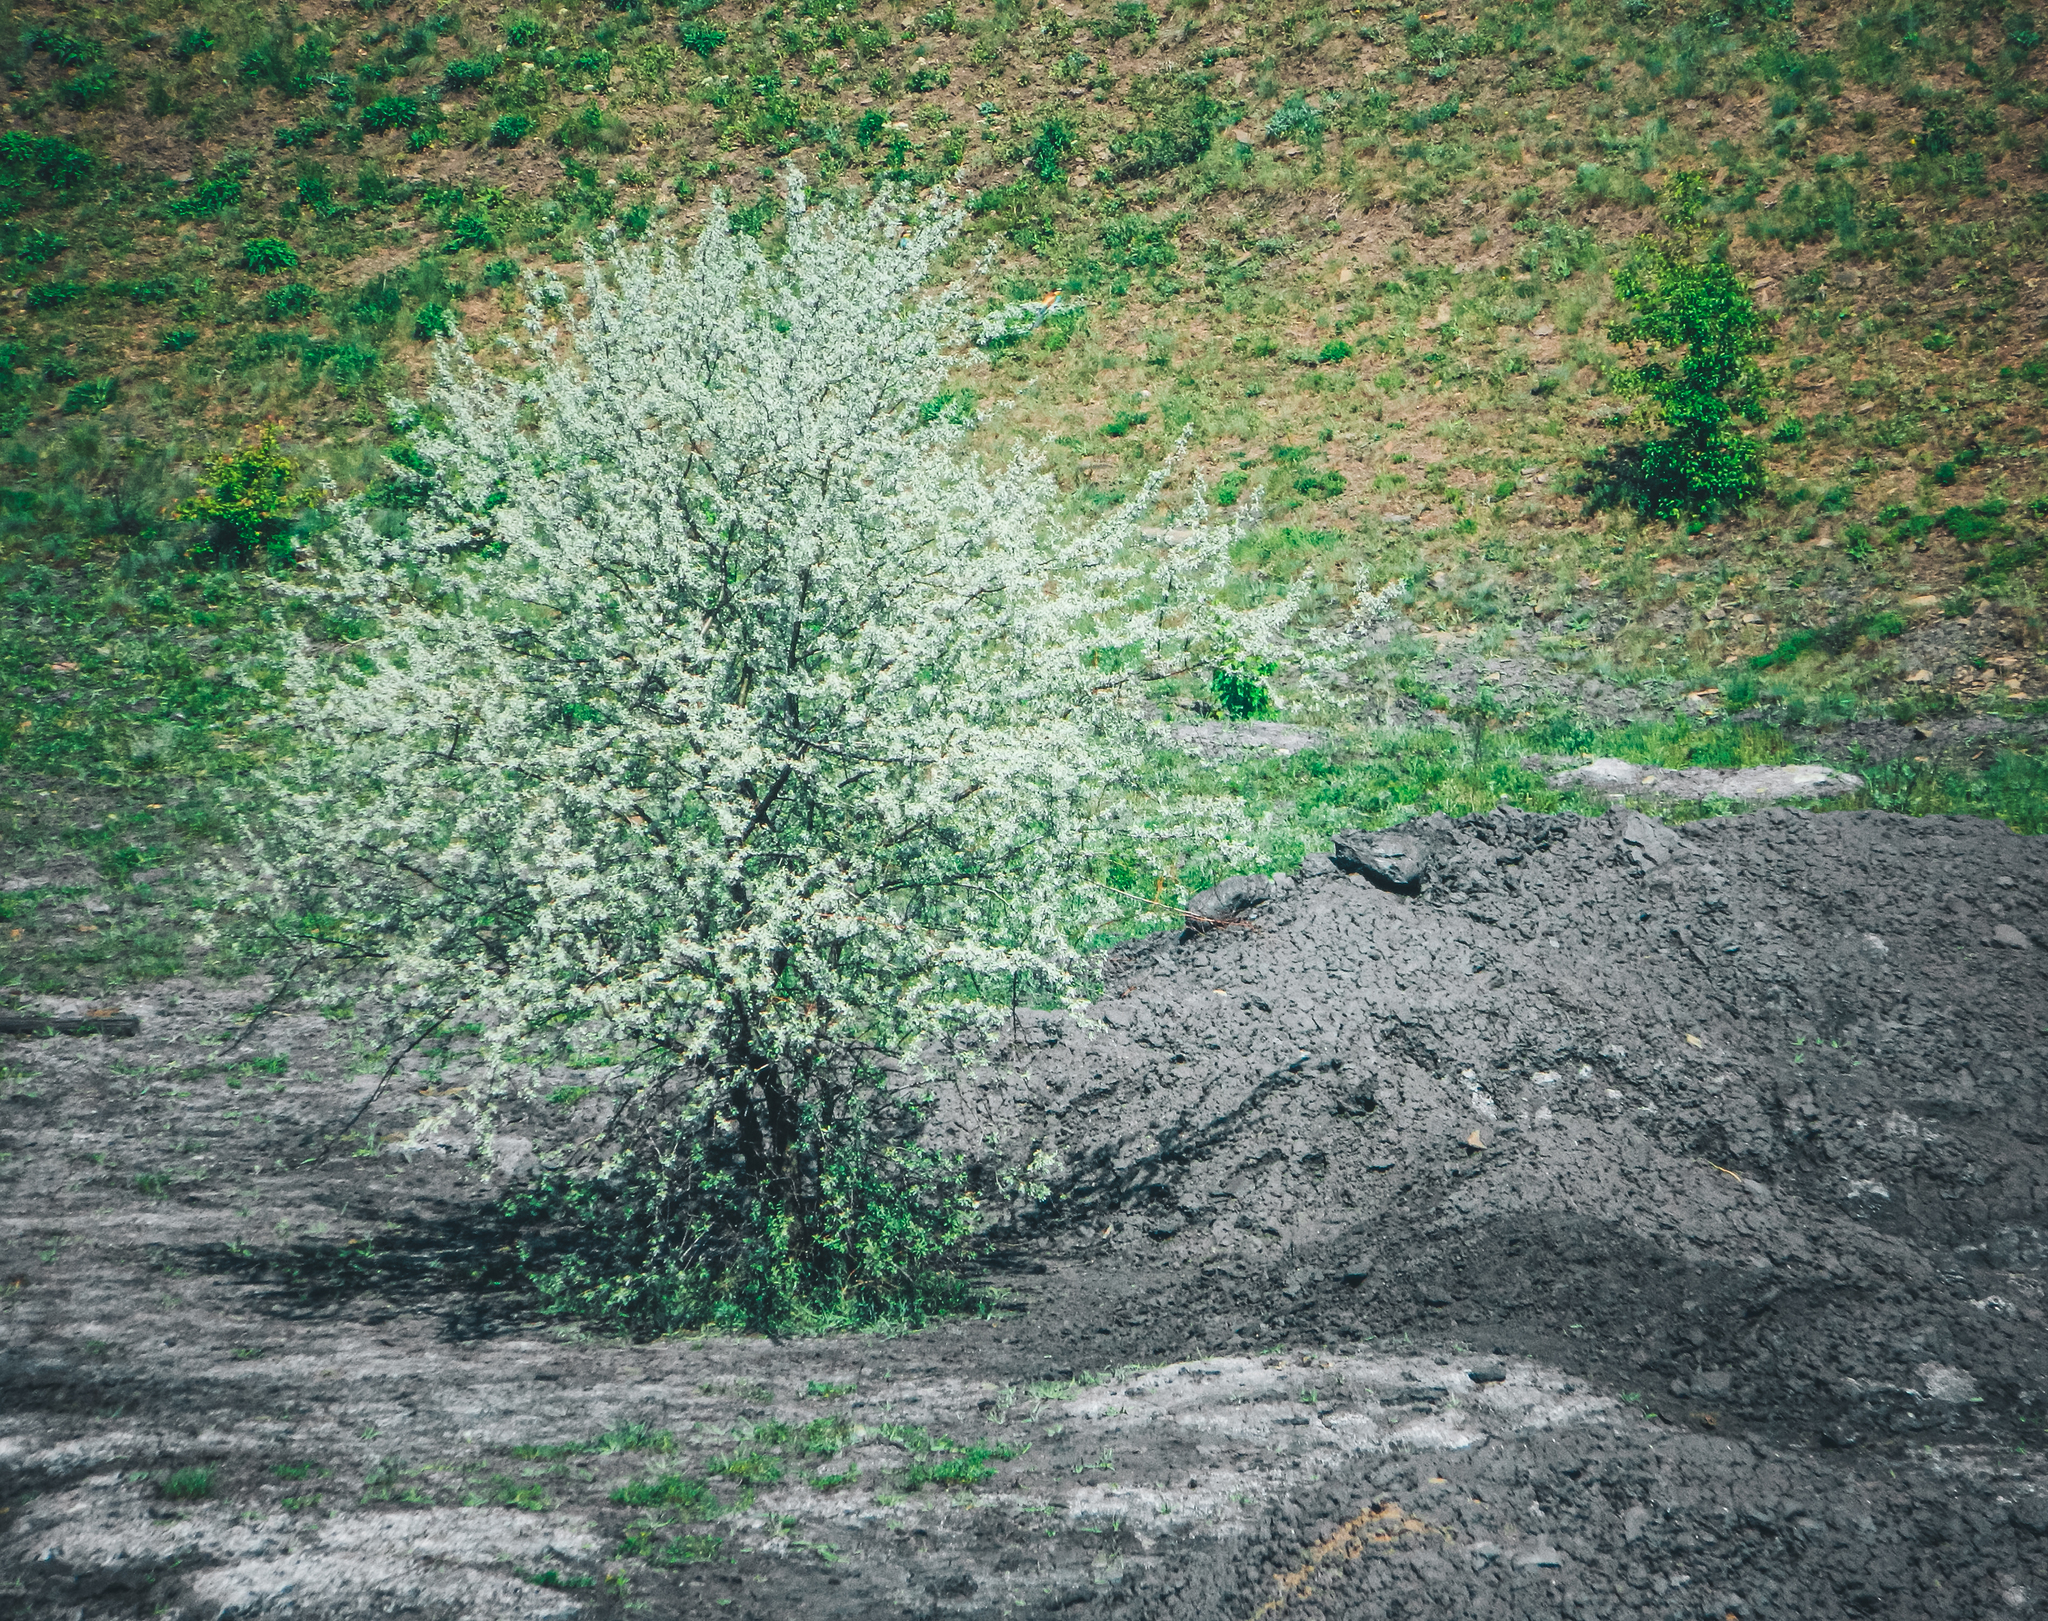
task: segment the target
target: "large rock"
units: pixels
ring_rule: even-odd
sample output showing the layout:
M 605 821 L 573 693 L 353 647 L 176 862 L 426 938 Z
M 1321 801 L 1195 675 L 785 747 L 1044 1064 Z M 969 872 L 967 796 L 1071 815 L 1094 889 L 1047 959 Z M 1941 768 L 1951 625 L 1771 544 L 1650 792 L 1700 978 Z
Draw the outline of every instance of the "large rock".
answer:
M 1865 785 L 1860 777 L 1817 764 L 1723 768 L 1667 769 L 1600 757 L 1581 767 L 1560 772 L 1548 778 L 1551 787 L 1595 793 L 1614 793 L 1679 801 L 1720 799 L 1762 804 L 1782 800 L 1832 797 L 1856 792 Z
M 1290 881 L 1271 879 L 1255 874 L 1232 876 L 1192 897 L 1187 909 L 1193 920 L 1226 921 L 1237 917 L 1266 901 L 1278 898 L 1291 886 Z
M 1402 894 L 1419 894 L 1436 866 L 1444 818 L 1432 817 L 1377 832 L 1350 830 L 1336 834 L 1332 859 L 1339 869 L 1362 876 L 1379 888 Z

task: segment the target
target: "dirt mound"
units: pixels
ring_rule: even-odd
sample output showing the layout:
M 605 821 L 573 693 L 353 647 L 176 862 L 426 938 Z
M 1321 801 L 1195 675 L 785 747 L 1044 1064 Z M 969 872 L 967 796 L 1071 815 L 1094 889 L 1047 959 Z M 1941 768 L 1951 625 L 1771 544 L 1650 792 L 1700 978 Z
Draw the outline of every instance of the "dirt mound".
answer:
M 1339 847 L 1276 897 L 1132 957 L 1093 1021 L 1040 1020 L 1011 1098 L 1016 1142 L 1070 1162 L 1065 1186 L 1099 1279 L 1118 1266 L 1152 1280 L 1143 1305 L 1119 1307 L 1116 1342 L 1159 1355 L 1224 1344 L 1426 1340 L 1568 1367 L 1693 1435 L 1754 1434 L 1803 1451 L 1802 1513 L 1846 1512 L 1858 1448 L 1899 1438 L 1971 1440 L 2015 1458 L 2048 1416 L 2048 1337 L 2042 1333 L 2044 1074 L 2048 1055 L 2048 862 L 2039 843 L 1972 820 L 1778 811 L 1673 829 L 1629 812 L 1590 821 L 1503 812 L 1454 824 L 1437 818 Z M 1837 1567 L 1796 1536 L 1775 1543 L 1791 1614 L 1878 1613 L 1869 1553 L 1846 1542 Z M 1969 1559 L 1981 1573 L 2021 1558 L 2009 1528 Z M 1578 1471 L 1559 1462 L 1563 1495 L 1586 1501 Z M 2003 1526 L 2007 1513 L 1988 1487 L 1982 1513 Z M 1606 1557 L 1628 1558 L 1618 1516 Z
M 1502 814 L 1347 838 L 1298 873 L 1218 885 L 1201 925 L 1123 952 L 1093 1017 L 1020 1020 L 1013 1048 L 954 1087 L 933 1132 L 1054 1182 L 1060 1195 L 990 1258 L 991 1312 L 900 1338 L 602 1340 L 535 1316 L 489 1206 L 506 1184 L 450 1141 L 411 1155 L 373 1151 L 460 1070 L 460 1053 L 426 1057 L 386 1090 L 354 1054 L 345 1010 L 289 1010 L 227 1048 L 267 988 L 169 984 L 130 1003 L 139 1037 L 10 1042 L 0 1152 L 0 1580 L 23 1615 L 598 1617 L 622 1608 L 768 1618 L 1124 1614 L 1174 1621 L 1290 1617 L 1973 1617 L 2040 1613 L 2048 1539 L 2041 1080 L 2048 1009 L 2044 849 L 1983 822 L 1776 811 L 1673 829 L 1632 814 L 1589 820 Z M 564 1113 L 507 1125 L 543 1149 Z M 316 1150 L 363 1108 L 349 1154 Z

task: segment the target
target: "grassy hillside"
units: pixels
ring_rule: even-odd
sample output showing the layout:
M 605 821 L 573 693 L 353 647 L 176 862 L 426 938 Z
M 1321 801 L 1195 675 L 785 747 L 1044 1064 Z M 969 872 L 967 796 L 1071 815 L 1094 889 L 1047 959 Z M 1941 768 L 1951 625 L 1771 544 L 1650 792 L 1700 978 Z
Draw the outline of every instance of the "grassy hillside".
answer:
M 273 634 L 253 579 L 273 558 L 230 559 L 178 506 L 210 481 L 206 466 L 273 425 L 302 495 L 327 480 L 403 511 L 387 397 L 416 385 L 441 331 L 482 339 L 513 311 L 516 272 L 604 231 L 687 234 L 722 190 L 747 230 L 775 232 L 783 166 L 840 195 L 958 177 L 973 217 L 956 259 L 965 274 L 995 245 L 988 296 L 1057 300 L 1034 335 L 962 381 L 993 413 L 986 439 L 1041 438 L 1078 507 L 1122 501 L 1184 431 L 1221 501 L 1263 497 L 1266 521 L 1244 548 L 1244 591 L 1313 569 L 1333 615 L 1360 589 L 1406 580 L 1408 626 L 1355 706 L 1303 714 L 1335 729 L 1327 757 L 1224 773 L 1256 801 L 1352 819 L 1545 795 L 1519 750 L 1607 747 L 1675 763 L 1810 753 L 1816 725 L 1878 715 L 1935 741 L 1874 773 L 1878 803 L 1987 810 L 2042 827 L 2041 771 L 2015 729 L 2001 754 L 1958 720 L 2048 713 L 2041 644 L 2048 130 L 2040 20 L 2000 5 L 1529 3 L 1443 8 L 1101 4 L 469 7 L 439 11 L 377 0 L 282 11 L 200 0 L 186 5 L 14 7 L 0 17 L 0 593 L 0 755 L 17 832 L 56 803 L 148 820 L 247 758 L 246 700 L 224 673 Z M 1664 521 L 1589 502 L 1588 466 L 1656 429 L 1623 381 L 1613 274 L 1691 172 L 1704 178 L 1698 251 L 1724 251 L 1767 320 L 1766 401 L 1743 430 L 1763 456 L 1764 492 L 1735 511 Z M 1550 697 L 1488 712 L 1475 658 L 1600 679 L 1671 722 L 1616 731 Z M 1369 732 L 1430 715 L 1480 719 L 1405 757 Z M 311 512 L 273 550 L 320 544 Z M 1189 715 L 1214 711 L 1214 691 L 1191 680 Z

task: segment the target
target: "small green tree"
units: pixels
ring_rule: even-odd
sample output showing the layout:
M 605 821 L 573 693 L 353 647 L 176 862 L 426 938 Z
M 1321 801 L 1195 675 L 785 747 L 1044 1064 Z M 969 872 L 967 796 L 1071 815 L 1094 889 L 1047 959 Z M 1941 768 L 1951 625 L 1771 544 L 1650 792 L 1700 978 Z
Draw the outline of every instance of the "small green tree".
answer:
M 1738 414 L 1760 422 L 1768 386 L 1754 358 L 1773 347 L 1767 324 L 1736 272 L 1718 252 L 1702 252 L 1699 241 L 1705 186 L 1702 176 L 1681 171 L 1667 187 L 1663 211 L 1669 235 L 1639 237 L 1627 262 L 1614 275 L 1615 289 L 1634 314 L 1609 326 L 1610 339 L 1645 356 L 1638 364 L 1620 370 L 1621 386 L 1661 415 L 1667 436 L 1643 444 L 1612 447 L 1591 472 L 1594 505 L 1630 505 L 1657 517 L 1731 507 L 1757 494 L 1763 485 L 1757 449 L 1734 423 Z
M 297 463 L 277 449 L 276 429 L 265 427 L 255 443 L 213 459 L 206 468 L 209 486 L 174 509 L 177 517 L 205 522 L 208 530 L 187 551 L 195 561 L 239 566 L 262 548 L 278 561 L 289 561 L 294 553 L 287 536 L 291 515 L 304 503 L 290 492 L 298 471 Z

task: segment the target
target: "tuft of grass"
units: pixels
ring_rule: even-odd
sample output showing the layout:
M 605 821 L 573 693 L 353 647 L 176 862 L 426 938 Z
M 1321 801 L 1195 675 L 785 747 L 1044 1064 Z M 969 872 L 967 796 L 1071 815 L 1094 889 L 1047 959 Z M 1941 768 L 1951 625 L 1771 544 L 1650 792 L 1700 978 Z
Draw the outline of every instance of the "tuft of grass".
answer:
M 1020 1455 L 1029 1445 L 1017 1447 L 976 1443 L 953 1455 L 920 1459 L 912 1465 L 906 1476 L 907 1484 L 913 1488 L 928 1484 L 966 1486 L 986 1481 L 996 1475 L 995 1461 L 1012 1459 Z
M 542 1513 L 553 1509 L 554 1501 L 546 1489 L 535 1481 L 499 1473 L 493 1473 L 471 1483 L 465 1491 L 461 1501 L 465 1507 L 491 1506 L 512 1508 L 527 1512 Z
M 618 1550 L 620 1556 L 641 1558 L 654 1565 L 676 1567 L 709 1562 L 716 1557 L 725 1540 L 721 1537 L 702 1534 L 671 1535 L 668 1524 L 656 1522 L 630 1527 L 622 1538 Z
M 538 1571 L 531 1571 L 515 1567 L 514 1574 L 520 1579 L 542 1588 L 570 1590 L 591 1588 L 597 1584 L 597 1577 L 583 1573 L 565 1573 L 550 1569 Z
M 2022 834 L 2048 833 L 2048 759 L 2039 754 L 2008 749 L 1999 751 L 1983 769 L 1969 772 L 1953 762 L 1934 759 L 1854 762 L 1853 768 L 1866 784 L 1860 793 L 1825 803 L 1827 810 L 1876 809 L 1918 816 L 1959 814 L 1996 819 Z
M 215 1492 L 216 1471 L 213 1466 L 188 1466 L 174 1471 L 164 1479 L 161 1489 L 164 1497 L 180 1501 L 197 1501 L 212 1497 Z
M 707 1467 L 707 1473 L 735 1481 L 747 1487 L 755 1487 L 777 1483 L 782 1479 L 782 1466 L 771 1458 L 757 1451 L 748 1451 L 714 1458 Z
M 647 1451 L 670 1452 L 676 1448 L 673 1431 L 655 1428 L 639 1421 L 632 1421 L 614 1427 L 588 1440 L 562 1443 L 516 1445 L 511 1450 L 515 1457 L 534 1460 L 557 1460 L 570 1457 Z
M 651 1479 L 625 1483 L 611 1491 L 610 1500 L 625 1505 L 639 1507 L 660 1506 L 678 1511 L 685 1520 L 708 1520 L 722 1511 L 717 1497 L 702 1480 L 675 1473 L 668 1473 Z

